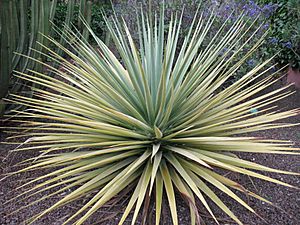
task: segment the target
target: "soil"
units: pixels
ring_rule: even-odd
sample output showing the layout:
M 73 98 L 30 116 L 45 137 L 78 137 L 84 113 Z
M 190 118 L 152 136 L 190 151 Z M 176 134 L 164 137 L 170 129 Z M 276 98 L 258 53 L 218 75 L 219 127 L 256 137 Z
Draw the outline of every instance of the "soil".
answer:
M 300 191 L 292 188 L 288 188 L 248 177 L 235 175 L 237 181 L 271 201 L 281 209 L 272 206 L 251 198 L 247 200 L 247 196 L 242 196 L 257 212 L 264 220 L 261 219 L 248 211 L 237 203 L 233 202 L 229 197 L 217 190 L 215 191 L 244 224 L 249 225 L 262 225 L 266 224 L 275 225 L 295 225 L 300 224 Z M 14 214 L 10 214 L 15 210 L 34 201 L 43 196 L 42 194 L 22 200 L 16 199 L 6 204 L 3 203 L 23 192 L 24 188 L 15 189 L 28 180 L 42 174 L 48 171 L 37 171 L 34 173 L 25 173 L 17 175 L 1 180 L 0 193 L 0 225 L 15 225 L 24 224 L 24 221 L 44 209 L 50 206 L 63 196 L 54 196 L 47 200 L 29 207 Z M 268 166 L 284 170 L 292 171 L 300 173 L 300 156 L 274 155 L 250 154 L 242 154 L 243 158 Z M 0 179 L 8 172 L 16 170 L 16 164 L 22 160 L 34 156 L 33 152 L 12 153 L 8 152 L 14 148 L 12 145 L 7 145 L 1 144 L 0 149 Z M 120 214 L 124 209 L 124 204 L 118 203 L 113 206 L 111 201 L 110 203 L 93 215 L 85 224 L 104 225 L 117 225 L 120 218 Z M 266 138 L 281 139 L 294 141 L 296 147 L 300 147 L 300 125 L 288 128 L 282 128 L 274 130 L 264 131 L 248 134 L 248 136 L 257 136 Z M 62 224 L 66 217 L 84 202 L 78 201 L 71 205 L 67 205 L 58 210 L 53 212 L 34 223 L 36 225 L 57 225 Z M 300 108 L 300 91 L 297 89 L 295 94 L 277 103 L 281 110 L 296 108 Z M 178 198 L 179 225 L 185 225 L 190 224 L 189 219 L 189 209 L 181 198 Z M 286 182 L 300 188 L 300 177 L 265 173 L 265 174 Z M 224 225 L 235 224 L 214 205 L 211 204 L 221 224 Z M 199 210 L 202 220 L 202 224 L 216 224 L 200 205 Z M 171 217 L 165 204 L 161 225 L 171 225 Z M 300 123 L 300 115 L 285 120 L 285 122 L 294 123 Z M 279 88 L 286 81 L 280 81 L 266 91 Z M 0 135 L 0 142 L 4 140 L 7 136 L 2 132 Z M 125 201 L 128 194 L 125 193 L 122 199 Z M 130 217 L 125 224 L 130 224 Z M 152 221 L 148 224 L 154 224 Z

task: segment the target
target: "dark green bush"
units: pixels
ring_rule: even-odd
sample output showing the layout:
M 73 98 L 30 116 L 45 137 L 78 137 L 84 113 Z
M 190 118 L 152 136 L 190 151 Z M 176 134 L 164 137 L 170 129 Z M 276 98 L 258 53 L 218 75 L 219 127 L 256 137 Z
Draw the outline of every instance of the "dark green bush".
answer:
M 109 13 L 109 12 L 111 8 L 111 4 L 106 1 L 97 1 L 97 3 L 93 3 L 92 6 L 91 26 L 94 32 L 98 37 L 103 38 L 104 38 L 105 34 L 105 26 L 104 21 L 102 16 L 102 12 L 104 9 L 105 13 Z M 65 21 L 66 14 L 67 10 L 67 3 L 66 3 L 62 1 L 57 4 L 56 13 L 54 19 L 54 23 L 58 28 L 62 28 Z M 78 3 L 75 7 L 74 12 L 72 23 L 74 25 L 78 28 L 78 21 L 79 7 Z M 58 35 L 56 35 L 55 38 L 58 38 Z
M 269 4 L 276 4 L 277 8 L 270 18 L 269 21 L 271 30 L 267 45 L 265 47 L 266 53 L 271 55 L 275 53 L 280 52 L 279 53 L 276 59 L 278 63 L 282 66 L 288 64 L 294 68 L 300 68 L 300 0 L 260 0 L 259 3 L 264 5 Z

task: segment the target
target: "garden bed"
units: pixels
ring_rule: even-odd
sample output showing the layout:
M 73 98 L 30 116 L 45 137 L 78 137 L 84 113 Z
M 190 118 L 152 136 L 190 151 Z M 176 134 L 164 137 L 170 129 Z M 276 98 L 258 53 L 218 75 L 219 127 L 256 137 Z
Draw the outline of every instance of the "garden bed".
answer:
M 276 225 L 295 225 L 299 224 L 300 218 L 300 194 L 299 190 L 288 188 L 243 176 L 229 174 L 230 177 L 234 176 L 239 182 L 282 208 L 281 210 L 254 199 L 249 198 L 249 205 L 255 209 L 261 217 L 265 219 L 265 222 L 249 212 L 233 201 L 223 193 L 216 192 L 240 219 L 244 224 L 251 225 L 269 224 Z M 43 172 L 38 171 L 34 172 L 21 174 L 0 181 L 0 224 L 15 225 L 23 224 L 22 222 L 40 211 L 49 207 L 57 201 L 61 196 L 56 196 L 52 197 L 48 200 L 29 207 L 15 214 L 10 215 L 11 212 L 25 205 L 29 204 L 42 196 L 41 194 L 22 201 L 15 200 L 8 204 L 4 205 L 4 202 L 16 196 L 24 191 L 24 189 L 15 189 L 22 183 L 41 174 Z M 299 156 L 272 155 L 244 154 L 242 157 L 264 165 L 289 171 L 300 172 L 300 163 Z M 122 212 L 125 208 L 123 204 L 110 205 L 112 202 L 93 215 L 85 224 L 104 225 L 116 225 L 121 217 L 117 214 Z M 0 169 L 1 179 L 4 173 L 14 170 L 13 166 L 22 160 L 34 156 L 34 152 L 8 153 L 14 146 L 1 144 L 0 147 Z M 283 139 L 290 140 L 295 142 L 295 147 L 300 147 L 300 127 L 297 126 L 288 128 L 257 132 L 247 135 L 276 139 Z M 39 225 L 49 225 L 62 224 L 66 217 L 76 210 L 83 201 L 77 201 L 75 204 L 65 206 L 44 217 L 34 224 Z M 277 103 L 279 110 L 296 108 L 300 108 L 300 91 L 298 90 L 295 94 Z M 182 200 L 178 205 L 179 223 L 181 225 L 189 224 L 189 210 Z M 275 174 L 271 176 L 300 188 L 300 178 L 296 176 L 290 176 Z M 211 204 L 213 210 L 220 219 L 221 224 L 235 224 L 220 212 L 215 205 Z M 215 224 L 207 213 L 202 211 L 200 206 L 200 213 L 205 224 Z M 163 225 L 171 225 L 171 219 L 165 206 L 162 222 Z M 287 119 L 284 122 L 296 123 L 300 123 L 300 116 Z M 267 90 L 278 88 L 283 85 L 284 81 L 280 81 Z M 0 134 L 0 141 L 4 140 L 6 136 L 2 131 Z M 130 224 L 130 217 L 125 224 Z M 126 201 L 126 194 L 122 198 Z M 247 202 L 247 197 L 243 197 Z M 155 224 L 150 222 L 149 224 Z

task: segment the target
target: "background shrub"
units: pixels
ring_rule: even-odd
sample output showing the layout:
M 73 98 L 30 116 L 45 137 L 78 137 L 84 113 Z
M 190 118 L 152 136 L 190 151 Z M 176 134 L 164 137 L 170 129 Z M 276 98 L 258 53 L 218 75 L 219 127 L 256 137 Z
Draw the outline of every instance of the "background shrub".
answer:
M 276 57 L 276 61 L 282 65 L 288 64 L 295 68 L 300 68 L 300 0 L 259 0 L 260 5 L 269 5 L 271 4 L 276 5 L 276 10 L 274 11 L 269 19 L 270 27 L 271 27 L 267 45 L 265 47 L 265 53 L 269 55 L 279 52 L 278 56 Z
M 111 8 L 111 4 L 107 1 L 103 1 L 99 0 L 101 1 L 94 1 L 92 5 L 91 26 L 96 35 L 101 38 L 105 38 L 105 26 L 102 14 L 103 9 L 104 10 L 106 14 L 107 12 L 109 15 Z M 67 9 L 67 7 L 68 3 L 64 1 L 61 1 L 57 3 L 56 13 L 54 19 L 54 24 L 59 28 L 63 28 L 63 27 L 65 20 Z M 72 19 L 72 24 L 78 27 L 78 21 L 79 6 L 78 2 L 75 6 L 73 20 Z M 55 37 L 56 39 L 61 38 L 56 33 Z

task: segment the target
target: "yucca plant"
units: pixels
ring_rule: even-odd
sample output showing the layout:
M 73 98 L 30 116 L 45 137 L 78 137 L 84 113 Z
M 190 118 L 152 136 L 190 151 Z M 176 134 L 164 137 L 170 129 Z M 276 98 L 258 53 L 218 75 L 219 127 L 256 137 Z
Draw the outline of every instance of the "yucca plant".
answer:
M 50 37 L 48 40 L 65 52 L 71 60 L 67 60 L 49 49 L 47 56 L 49 60 L 58 62 L 63 69 L 57 69 L 43 63 L 56 76 L 54 78 L 32 70 L 29 74 L 16 72 L 16 76 L 37 84 L 40 88 L 34 90 L 34 99 L 13 94 L 12 102 L 27 106 L 27 110 L 16 113 L 11 120 L 17 122 L 22 121 L 24 125 L 13 128 L 23 130 L 22 136 L 30 136 L 26 142 L 29 146 L 21 146 L 17 151 L 38 151 L 42 155 L 29 160 L 30 164 L 17 173 L 38 169 L 53 168 L 52 172 L 31 180 L 20 187 L 31 187 L 15 199 L 28 198 L 44 191 L 53 192 L 29 204 L 31 205 L 67 190 L 71 191 L 49 208 L 30 220 L 34 221 L 55 209 L 81 198 L 88 198 L 81 208 L 67 219 L 64 224 L 71 223 L 82 224 L 101 207 L 129 186 L 133 192 L 118 224 L 123 224 L 128 215 L 133 212 L 131 222 L 135 224 L 142 207 L 146 212 L 150 201 L 155 201 L 155 224 L 159 225 L 160 221 L 163 198 L 167 198 L 174 225 L 178 224 L 175 192 L 181 193 L 187 200 L 191 213 L 191 224 L 201 223 L 195 201 L 200 201 L 214 220 L 219 223 L 210 207 L 210 201 L 214 203 L 238 224 L 243 224 L 217 195 L 212 186 L 225 193 L 250 211 L 258 215 L 235 191 L 240 192 L 270 204 L 268 200 L 248 190 L 240 184 L 225 176 L 214 168 L 218 168 L 290 187 L 291 185 L 259 173 L 261 171 L 295 175 L 296 173 L 271 168 L 239 158 L 239 153 L 246 152 L 272 154 L 297 154 L 296 149 L 291 147 L 289 142 L 277 140 L 266 140 L 254 137 L 236 136 L 244 133 L 281 127 L 291 125 L 274 121 L 299 114 L 297 109 L 283 112 L 274 111 L 273 103 L 291 94 L 283 88 L 257 96 L 261 91 L 275 82 L 271 75 L 264 77 L 271 70 L 265 67 L 272 59 L 254 68 L 233 84 L 225 89 L 221 88 L 223 83 L 232 76 L 263 41 L 263 37 L 251 50 L 237 61 L 236 57 L 251 38 L 244 42 L 240 41 L 251 28 L 247 25 L 242 14 L 228 31 L 224 32 L 225 22 L 205 48 L 202 44 L 215 19 L 214 13 L 207 19 L 198 11 L 185 38 L 179 45 L 179 36 L 182 16 L 173 15 L 169 23 L 165 25 L 163 8 L 158 16 L 144 15 L 138 12 L 139 41 L 133 40 L 125 22 L 115 18 L 111 21 L 106 18 L 106 22 L 120 59 L 88 28 L 91 35 L 97 41 L 97 48 L 92 47 L 72 30 L 64 31 L 64 38 L 70 47 L 66 48 Z M 233 49 L 237 49 L 234 54 L 229 54 Z M 147 217 L 143 216 L 143 221 L 147 222 Z

